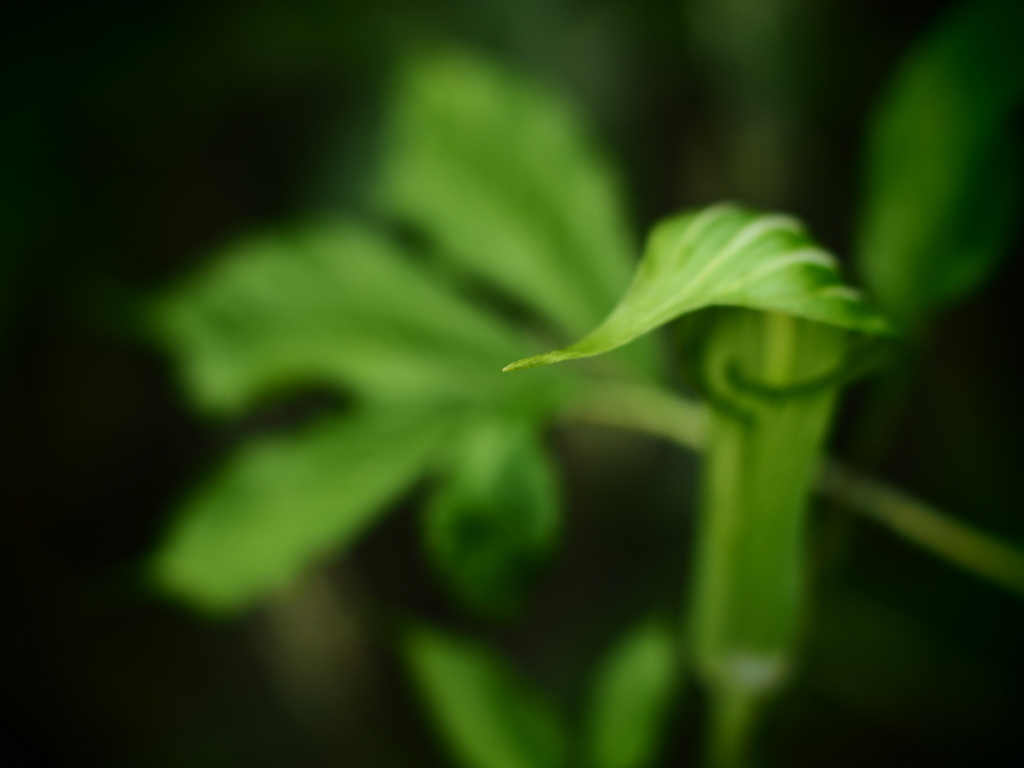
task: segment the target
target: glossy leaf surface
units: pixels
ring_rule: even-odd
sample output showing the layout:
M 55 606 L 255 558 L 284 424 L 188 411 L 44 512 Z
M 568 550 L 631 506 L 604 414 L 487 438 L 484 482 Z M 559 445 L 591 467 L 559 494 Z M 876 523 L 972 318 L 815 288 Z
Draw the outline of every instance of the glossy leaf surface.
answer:
M 886 334 L 888 324 L 862 298 L 858 292 L 842 283 L 835 259 L 812 240 L 797 221 L 787 216 L 762 214 L 731 205 L 717 205 L 702 210 L 682 213 L 655 226 L 630 288 L 604 322 L 577 343 L 567 348 L 521 360 L 506 367 L 508 371 L 605 353 L 687 313 L 710 306 L 731 306 L 784 313 L 855 331 Z
M 860 230 L 858 265 L 879 304 L 904 326 L 932 310 L 969 294 L 991 274 L 1015 229 L 1021 164 L 1008 132 L 1011 113 L 1024 97 L 1024 48 L 1020 40 L 1024 24 L 1024 4 L 1016 0 L 980 0 L 956 4 L 909 54 L 884 97 L 873 122 L 868 150 L 865 204 Z
M 229 612 L 244 608 L 268 592 L 285 585 L 312 561 L 343 549 L 395 500 L 423 471 L 431 453 L 444 432 L 444 418 L 414 414 L 367 412 L 351 416 L 335 417 L 296 433 L 255 440 L 239 449 L 184 502 L 151 564 L 153 576 L 162 590 L 209 612 Z
M 482 419 L 469 426 L 454 453 L 452 468 L 426 511 L 426 545 L 435 565 L 454 593 L 472 608 L 486 615 L 509 616 L 520 604 L 539 567 L 546 561 L 557 541 L 560 525 L 559 493 L 555 470 L 534 424 L 522 420 Z
M 596 674 L 589 704 L 586 735 L 589 768 L 642 768 L 653 765 L 659 750 L 673 699 L 680 682 L 676 637 L 665 624 L 651 620 L 634 628 L 618 641 L 602 661 Z
M 545 698 L 513 672 L 501 658 L 483 645 L 426 628 L 415 628 L 406 636 L 404 651 L 416 687 L 435 727 L 454 763 L 462 768 L 559 768 L 567 764 L 567 742 L 563 724 Z

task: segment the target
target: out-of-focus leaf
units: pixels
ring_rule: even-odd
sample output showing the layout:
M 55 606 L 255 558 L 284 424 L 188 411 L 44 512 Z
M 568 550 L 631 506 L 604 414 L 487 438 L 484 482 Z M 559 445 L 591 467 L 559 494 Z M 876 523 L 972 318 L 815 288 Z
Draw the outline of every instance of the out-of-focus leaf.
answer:
M 421 627 L 410 631 L 405 639 L 404 652 L 419 694 L 433 721 L 436 731 L 456 764 L 463 768 L 557 768 L 567 764 L 567 742 L 564 725 L 547 700 L 512 671 L 502 659 L 483 645 Z
M 403 413 L 367 412 L 330 419 L 300 432 L 257 440 L 241 448 L 185 501 L 152 562 L 152 572 L 161 589 L 209 612 L 226 612 L 241 609 L 292 579 L 312 560 L 343 548 L 365 529 L 420 474 L 445 430 L 442 417 Z
M 156 303 L 152 318 L 160 340 L 176 359 L 187 390 L 199 405 L 215 413 L 236 413 L 274 390 L 304 384 L 334 384 L 355 390 L 364 399 L 395 401 L 503 401 L 523 397 L 527 403 L 543 396 L 544 388 L 511 388 L 501 382 L 500 368 L 510 351 L 524 348 L 520 336 L 500 321 L 446 289 L 440 279 L 426 273 L 381 236 L 353 222 L 342 220 L 309 225 L 276 234 L 250 238 L 234 245 Z
M 860 229 L 858 263 L 867 284 L 882 307 L 904 326 L 939 306 L 956 300 L 976 289 L 995 267 L 1014 228 L 1020 166 L 1007 133 L 1009 113 L 1024 98 L 1024 45 L 1020 45 L 1024 21 L 1024 4 L 1017 0 L 977 0 L 957 4 L 906 58 L 875 115 L 868 150 L 865 206 Z
M 863 300 L 860 293 L 842 283 L 834 257 L 812 241 L 798 221 L 786 216 L 763 214 L 730 205 L 720 205 L 677 215 L 655 226 L 630 288 L 609 316 L 594 330 L 573 346 L 518 361 L 506 367 L 508 371 L 605 353 L 685 314 L 708 306 L 730 306 L 785 313 L 852 330 L 875 334 L 888 333 L 887 322 Z
M 558 484 L 552 464 L 533 424 L 523 420 L 485 419 L 471 425 L 455 453 L 451 471 L 426 511 L 426 544 L 435 564 L 455 594 L 473 608 L 485 614 L 505 617 L 517 609 L 532 579 L 555 545 L 560 525 Z
M 586 736 L 589 768 L 643 768 L 652 764 L 659 750 L 667 716 L 680 680 L 675 636 L 667 626 L 655 620 L 648 620 L 621 638 L 602 661 L 596 675 L 589 705 Z
M 605 158 L 595 149 L 582 120 L 564 99 L 526 78 L 502 70 L 464 53 L 448 51 L 414 58 L 404 70 L 393 107 L 379 198 L 385 208 L 431 235 L 450 258 L 495 284 L 544 316 L 570 337 L 586 331 L 604 316 L 627 285 L 634 251 L 615 179 Z

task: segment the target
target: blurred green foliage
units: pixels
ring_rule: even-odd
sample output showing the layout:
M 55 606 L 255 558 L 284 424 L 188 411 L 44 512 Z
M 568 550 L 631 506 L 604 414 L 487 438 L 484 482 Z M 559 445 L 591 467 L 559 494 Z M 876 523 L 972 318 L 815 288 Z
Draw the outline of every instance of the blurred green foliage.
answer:
M 444 575 L 454 593 L 484 614 L 509 617 L 521 611 L 526 588 L 553 552 L 561 529 L 561 494 L 556 470 L 535 425 L 518 420 L 481 419 L 466 426 L 464 433 L 455 437 L 456 446 L 451 450 L 451 473 L 431 499 L 425 511 L 425 544 L 439 572 Z
M 306 385 L 324 385 L 381 411 L 408 410 L 412 422 L 441 415 L 453 434 L 459 421 L 483 423 L 468 428 L 467 446 L 438 467 L 446 477 L 428 515 L 428 542 L 439 568 L 477 609 L 506 612 L 553 542 L 559 503 L 544 447 L 528 436 L 572 390 L 572 376 L 553 374 L 530 379 L 500 376 L 500 366 L 526 345 L 524 333 L 458 291 L 459 280 L 446 278 L 431 254 L 407 253 L 364 225 L 340 220 L 244 240 L 155 303 L 152 321 L 158 337 L 177 361 L 190 397 L 212 413 L 238 413 L 264 397 Z M 602 163 L 586 151 L 585 133 L 555 99 L 524 81 L 462 55 L 432 55 L 409 63 L 410 81 L 394 95 L 394 147 L 388 146 L 385 175 L 396 215 L 422 226 L 433 253 L 456 253 L 463 270 L 529 303 L 536 287 L 547 320 L 569 322 L 557 309 L 579 302 L 580 312 L 569 326 L 594 317 L 616 282 L 625 286 L 628 260 L 619 211 Z M 282 448 L 282 464 L 260 479 L 259 497 L 278 498 L 276 534 L 250 540 L 243 521 L 249 516 L 266 517 L 222 489 L 245 481 L 213 481 L 193 499 L 158 558 L 157 576 L 179 594 L 200 602 L 242 607 L 264 591 L 300 574 L 303 561 L 347 544 L 367 515 L 364 504 L 392 500 L 424 467 L 410 458 L 410 471 L 389 475 L 393 484 L 360 495 L 357 483 L 335 489 L 351 490 L 359 505 L 341 499 L 330 512 L 328 495 L 303 493 L 310 469 Z M 334 523 L 319 525 L 320 538 L 285 535 L 306 520 L 324 520 L 333 511 Z M 514 123 L 495 113 L 494 104 L 512 104 L 527 117 Z M 522 127 L 520 155 L 509 151 L 508 130 Z M 212 574 L 211 582 L 181 577 L 187 572 Z M 403 449 L 418 452 L 414 427 Z M 226 516 L 240 521 L 233 529 L 213 522 Z M 559 203 L 553 207 L 534 195 L 539 189 Z M 543 162 L 524 160 L 535 145 Z M 217 541 L 197 545 L 213 528 Z M 266 551 L 276 540 L 287 554 Z M 251 573 L 261 562 L 271 577 Z M 593 230 L 594 221 L 608 224 L 610 231 Z M 563 257 L 575 260 L 550 271 Z
M 184 502 L 151 568 L 162 589 L 201 608 L 217 613 L 248 607 L 295 579 L 314 561 L 345 546 L 364 530 L 398 494 L 423 472 L 447 425 L 445 419 L 402 410 L 376 408 L 325 421 L 294 434 L 259 439 L 239 450 Z
M 608 650 L 594 675 L 586 722 L 586 764 L 598 768 L 640 768 L 652 764 L 659 756 L 675 698 L 681 687 L 680 640 L 663 619 L 653 618 L 633 627 Z
M 690 542 L 691 463 L 663 446 L 588 426 L 547 428 L 563 407 L 591 394 L 582 374 L 675 385 L 654 344 L 640 339 L 609 358 L 514 376 L 497 372 L 507 361 L 567 343 L 597 323 L 627 286 L 638 225 L 722 197 L 795 210 L 835 253 L 855 238 L 860 271 L 885 309 L 906 325 L 978 290 L 1012 239 L 1019 11 L 1013 2 L 950 3 L 929 36 L 910 46 L 940 4 L 744 2 L 489 2 L 386 0 L 366 6 L 328 0 L 157 3 L 71 4 L 7 26 L 1 53 L 14 82 L 0 132 L 0 305 L 5 509 L 10 509 L 12 653 L 16 739 L 34 747 L 33 761 L 72 765 L 420 765 L 511 766 L 571 760 L 607 767 L 690 764 L 705 702 L 671 689 L 694 672 L 677 661 L 681 638 L 645 617 L 652 606 L 677 612 Z M 1011 741 L 1021 676 L 1017 603 L 829 510 L 807 531 L 820 593 L 803 633 L 805 654 L 760 743 L 765 764 L 973 765 L 992 762 Z M 1019 378 L 1005 349 L 1017 313 L 1018 266 L 940 327 L 941 351 L 927 349 L 901 418 L 873 419 L 894 451 L 878 470 L 926 498 L 1018 538 Z M 261 607 L 236 623 L 199 624 L 163 606 L 140 603 L 120 568 L 162 542 L 149 568 L 165 592 L 211 614 Z M 862 231 L 851 234 L 849 189 L 868 105 L 901 52 L 911 52 L 873 124 Z M 135 289 L 182 271 L 148 313 L 144 329 L 173 365 L 192 416 L 165 387 L 162 369 L 135 339 Z M 436 730 L 423 734 L 383 642 L 396 636 Z M 840 448 L 868 412 L 857 395 L 841 417 Z M 599 131 L 623 162 L 620 175 L 594 138 Z M 779 273 L 811 285 L 827 270 Z M 395 629 L 394 605 L 421 617 Z M 155 529 L 167 508 L 177 511 L 160 540 Z M 438 584 L 470 611 L 454 613 Z M 303 397 L 326 392 L 306 413 Z
M 408 62 L 397 86 L 388 133 L 381 151 L 384 164 L 379 195 L 383 209 L 424 231 L 448 259 L 498 286 L 568 335 L 581 333 L 601 319 L 627 283 L 634 249 L 616 177 L 568 100 L 538 84 L 458 51 L 439 51 Z
M 421 698 L 454 762 L 466 768 L 521 768 L 585 765 L 595 768 L 642 768 L 658 757 L 680 682 L 678 638 L 661 619 L 652 618 L 637 624 L 616 640 L 598 661 L 585 709 L 585 719 L 577 723 L 566 720 L 546 698 L 493 649 L 479 643 L 419 626 L 404 631 L 403 652 Z
M 914 325 L 938 309 L 977 290 L 997 267 L 1019 222 L 1020 147 L 1012 140 L 1011 119 L 1024 97 L 1024 54 L 1019 37 L 1024 25 L 1024 6 L 1015 0 L 984 0 L 954 4 L 908 55 L 883 98 L 873 122 L 866 164 L 866 185 L 857 259 L 869 288 L 884 308 L 903 326 Z
M 493 652 L 479 644 L 424 628 L 413 628 L 407 632 L 404 642 L 405 655 L 419 692 L 439 732 L 457 763 L 466 768 L 557 768 L 568 764 L 568 742 L 564 724 L 549 701 L 515 673 Z
M 159 299 L 154 307 L 152 324 L 161 343 L 176 357 L 186 393 L 203 409 L 214 414 L 235 416 L 269 396 L 310 385 L 327 385 L 364 401 L 384 404 L 417 403 L 433 406 L 502 404 L 524 399 L 531 404 L 547 382 L 511 382 L 492 374 L 504 356 L 524 347 L 525 338 L 482 307 L 464 299 L 387 238 L 361 224 L 343 220 L 296 227 L 278 234 L 245 238 Z

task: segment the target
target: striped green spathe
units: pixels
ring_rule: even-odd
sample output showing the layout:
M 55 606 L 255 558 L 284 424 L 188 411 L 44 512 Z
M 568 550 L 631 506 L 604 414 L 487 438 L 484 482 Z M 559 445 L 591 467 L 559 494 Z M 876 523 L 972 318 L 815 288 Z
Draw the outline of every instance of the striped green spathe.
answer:
M 874 334 L 889 334 L 889 325 L 855 290 L 842 283 L 835 258 L 812 239 L 797 220 L 783 215 L 759 213 L 727 203 L 684 213 L 665 219 L 653 229 L 630 288 L 605 320 L 587 336 L 567 348 L 527 358 L 507 366 L 505 370 L 515 370 L 604 353 L 621 346 L 686 313 L 712 306 L 728 306 L 779 312 L 851 330 Z

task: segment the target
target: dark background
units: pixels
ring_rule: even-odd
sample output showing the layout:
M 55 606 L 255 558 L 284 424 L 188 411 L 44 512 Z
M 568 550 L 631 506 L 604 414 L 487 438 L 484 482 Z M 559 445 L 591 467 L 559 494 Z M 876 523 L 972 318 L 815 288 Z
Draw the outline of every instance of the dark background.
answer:
M 37 4 L 0 30 L 3 87 L 0 107 L 0 493 L 5 543 L 4 764 L 87 766 L 443 766 L 387 643 L 388 615 L 406 609 L 463 627 L 418 553 L 414 494 L 348 556 L 266 608 L 235 622 L 211 623 L 149 596 L 138 577 L 139 563 L 156 540 L 175 498 L 208 463 L 246 435 L 307 419 L 325 404 L 319 396 L 268 406 L 239 425 L 201 423 L 180 402 L 163 360 L 134 332 L 134 309 L 161 284 L 237 233 L 327 207 L 356 208 L 373 162 L 380 103 L 391 65 L 407 46 L 426 38 L 459 40 L 556 83 L 586 107 L 629 180 L 638 232 L 669 211 L 729 197 L 795 212 L 837 253 L 848 253 L 857 210 L 859 162 L 868 115 L 897 60 L 945 4 L 849 0 L 787 2 L 779 29 L 767 34 L 747 2 L 471 0 L 285 0 Z M 764 727 L 763 766 L 1011 765 L 1024 759 L 1016 711 L 1024 699 L 1024 605 L 1016 598 L 954 569 L 879 528 L 826 508 L 817 518 L 814 541 L 817 590 L 799 675 Z M 566 543 L 521 624 L 484 628 L 559 699 L 578 703 L 589 666 L 618 628 L 682 590 L 694 473 L 694 460 L 652 441 L 595 428 L 557 429 L 552 438 L 562 457 L 569 507 Z M 1021 326 L 1022 261 L 1013 255 L 988 288 L 941 319 L 924 351 L 907 407 L 872 462 L 880 475 L 975 523 L 1024 543 L 1019 487 L 1024 427 L 1016 337 Z M 702 717 L 699 694 L 689 689 L 681 705 L 664 765 L 690 765 Z M 863 392 L 854 390 L 842 415 L 836 447 L 855 429 Z

